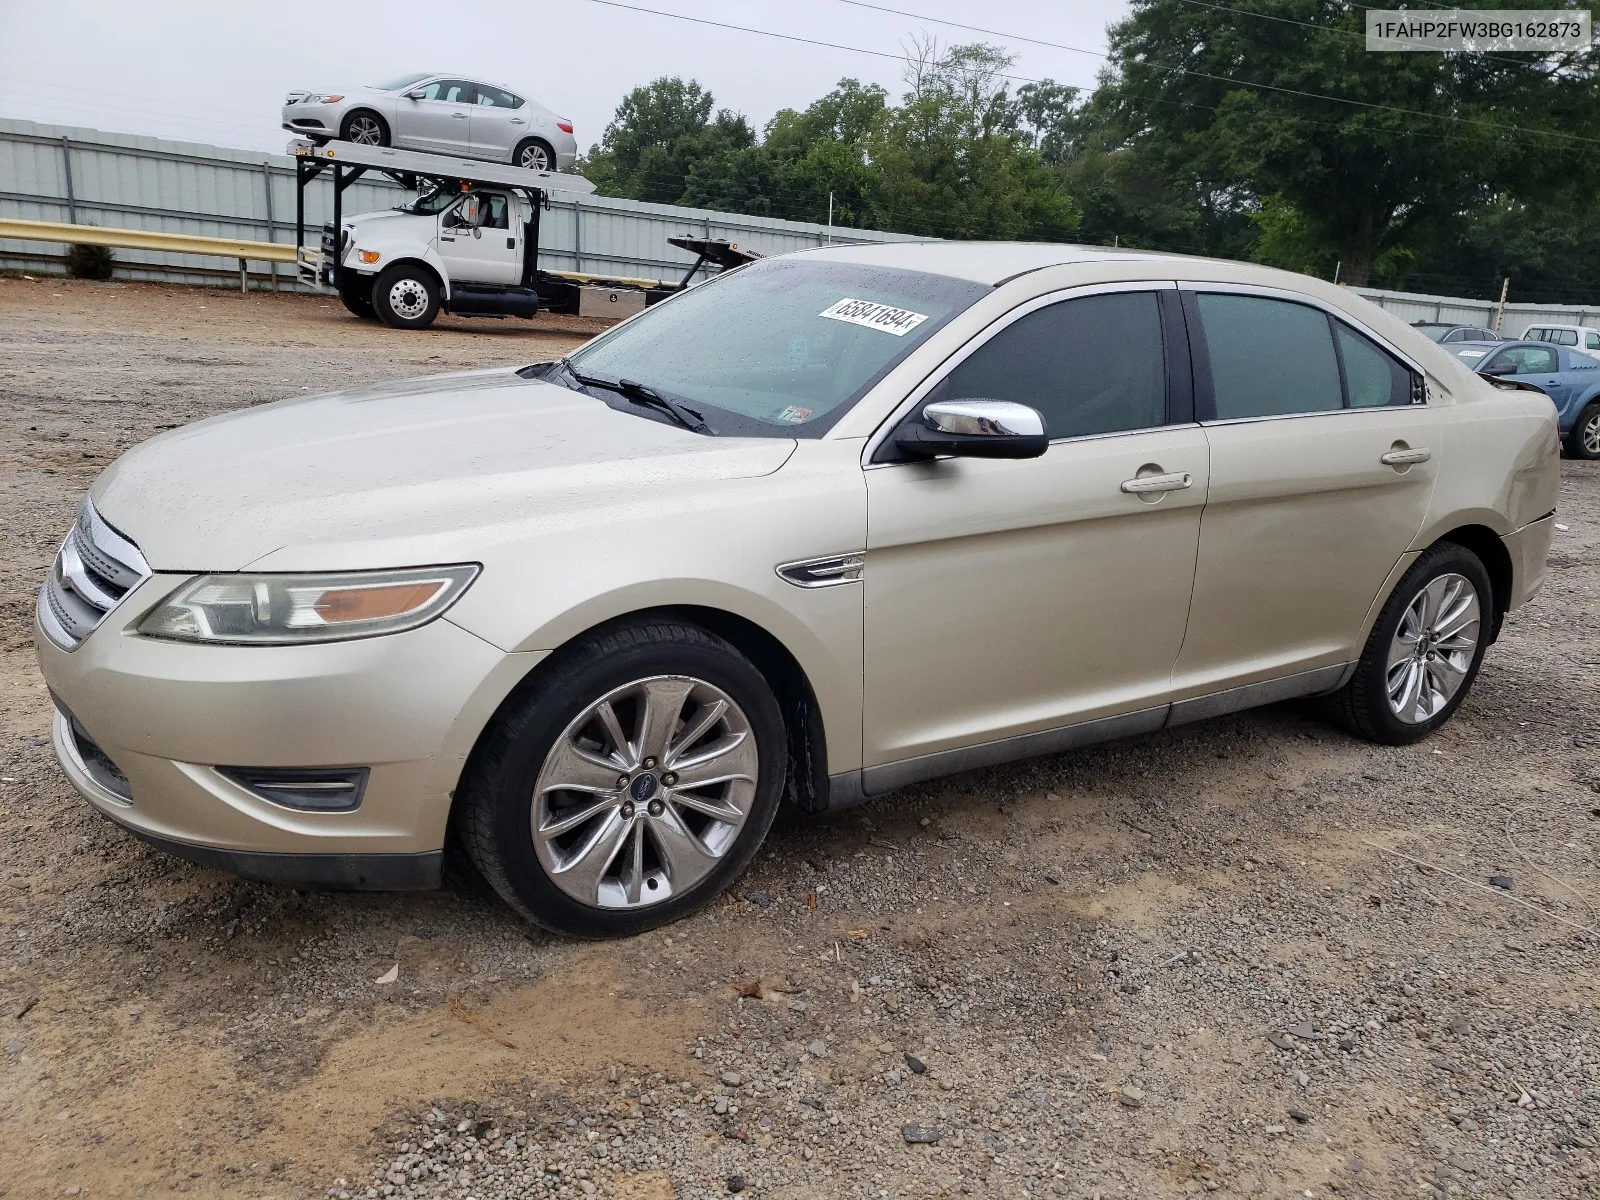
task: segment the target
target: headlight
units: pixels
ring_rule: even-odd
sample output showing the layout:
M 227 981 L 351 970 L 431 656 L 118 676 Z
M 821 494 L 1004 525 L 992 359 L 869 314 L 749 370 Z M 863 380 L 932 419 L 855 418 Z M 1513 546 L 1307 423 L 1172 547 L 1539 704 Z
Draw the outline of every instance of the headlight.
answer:
M 315 94 L 307 98 L 306 103 L 321 104 L 333 104 L 342 101 L 344 97 L 342 94 Z
M 149 637 L 195 642 L 246 644 L 302 644 L 378 636 L 414 628 L 440 615 L 465 591 L 480 569 L 474 564 L 392 571 L 304 575 L 278 574 L 235 574 L 202 576 L 184 585 L 139 623 L 138 632 Z

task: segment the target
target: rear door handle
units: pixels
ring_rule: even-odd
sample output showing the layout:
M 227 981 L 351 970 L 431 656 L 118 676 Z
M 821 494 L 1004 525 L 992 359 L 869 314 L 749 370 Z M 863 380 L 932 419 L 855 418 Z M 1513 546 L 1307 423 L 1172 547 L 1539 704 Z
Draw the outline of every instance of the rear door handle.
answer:
M 469 114 L 457 112 L 452 114 L 452 119 L 468 119 Z
M 1380 463 L 1391 466 L 1400 466 L 1426 462 L 1431 458 L 1431 451 L 1426 448 L 1409 448 L 1389 451 L 1380 457 Z
M 524 119 L 514 117 L 510 119 L 510 123 L 515 124 L 521 125 L 525 123 Z
M 1187 472 L 1165 474 L 1137 477 L 1121 483 L 1120 490 L 1125 493 L 1138 495 L 1188 489 L 1192 486 L 1192 475 Z

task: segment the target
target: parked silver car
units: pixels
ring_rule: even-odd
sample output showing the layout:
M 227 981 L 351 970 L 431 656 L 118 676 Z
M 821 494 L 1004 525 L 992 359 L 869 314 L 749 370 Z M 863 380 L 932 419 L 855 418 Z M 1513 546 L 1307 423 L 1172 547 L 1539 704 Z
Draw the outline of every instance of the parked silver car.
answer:
M 535 170 L 567 170 L 578 155 L 572 123 L 529 98 L 498 85 L 439 73 L 412 73 L 379 84 L 328 91 L 293 91 L 287 95 L 282 112 L 283 128 L 321 142 L 334 139 L 503 162 Z

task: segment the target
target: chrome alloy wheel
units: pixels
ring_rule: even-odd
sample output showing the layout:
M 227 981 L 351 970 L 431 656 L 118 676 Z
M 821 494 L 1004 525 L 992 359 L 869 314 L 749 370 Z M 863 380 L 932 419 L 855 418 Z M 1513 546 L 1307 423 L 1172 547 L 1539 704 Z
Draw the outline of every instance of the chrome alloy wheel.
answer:
M 1586 454 L 1596 458 L 1600 458 L 1600 409 L 1596 409 L 1588 418 L 1579 435 L 1579 442 Z
M 364 115 L 354 117 L 348 124 L 348 140 L 356 144 L 377 146 L 382 144 L 382 127 L 376 118 Z
M 1392 642 L 1387 660 L 1386 683 L 1389 705 L 1396 718 L 1408 724 L 1422 724 L 1438 714 L 1460 690 L 1476 654 L 1481 628 L 1481 613 L 1477 590 L 1463 574 L 1445 573 L 1427 582 L 1406 608 Z
M 698 678 L 663 675 L 640 679 L 609 692 L 575 718 L 555 742 L 534 783 L 531 829 L 537 858 L 554 883 L 579 903 L 600 908 L 638 908 L 660 903 L 693 887 L 732 849 L 753 806 L 760 766 L 756 739 L 745 713 L 724 691 Z
M 389 292 L 389 304 L 392 311 L 402 319 L 411 320 L 418 319 L 426 313 L 429 305 L 429 297 L 426 289 L 422 283 L 414 279 L 402 278 L 394 283 Z

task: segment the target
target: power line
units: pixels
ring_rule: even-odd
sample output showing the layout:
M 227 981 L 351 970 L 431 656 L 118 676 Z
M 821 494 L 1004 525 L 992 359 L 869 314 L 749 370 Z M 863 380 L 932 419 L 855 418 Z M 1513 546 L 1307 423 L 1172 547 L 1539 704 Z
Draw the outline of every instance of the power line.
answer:
M 1290 88 L 1183 68 L 1150 63 L 1151 68 L 1155 70 L 1305 98 L 1324 100 L 1372 110 L 1392 112 L 1400 115 L 1481 127 L 1519 135 L 1552 137 L 1589 144 L 1600 144 L 1600 140 L 1556 131 L 1529 129 L 1470 118 L 1440 114 Z M 862 0 L 837 0 L 843 4 L 997 37 L 1095 57 L 1109 62 L 1114 60 L 1108 53 L 923 15 Z M 593 3 L 609 3 L 613 0 L 589 0 Z M 746 30 L 757 33 L 761 30 Z

